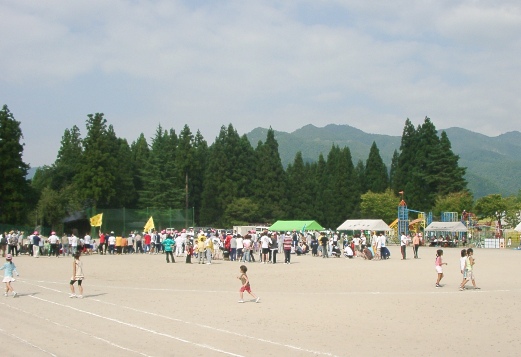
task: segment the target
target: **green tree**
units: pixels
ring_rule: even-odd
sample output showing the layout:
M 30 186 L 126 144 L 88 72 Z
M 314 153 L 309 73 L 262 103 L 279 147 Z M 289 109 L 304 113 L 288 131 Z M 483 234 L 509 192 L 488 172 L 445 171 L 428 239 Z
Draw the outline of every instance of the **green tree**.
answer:
M 365 165 L 364 180 L 366 189 L 376 193 L 380 193 L 385 191 L 389 186 L 389 181 L 387 168 L 382 159 L 380 155 L 379 150 L 375 142 L 373 142 L 369 154 L 368 158 Z
M 149 159 L 150 153 L 150 149 L 146 139 L 143 133 L 141 133 L 137 140 L 132 143 L 130 148 L 132 157 L 132 171 L 131 171 L 134 183 L 134 186 L 138 196 L 138 202 L 141 202 L 140 196 L 144 191 L 145 182 L 147 179 L 147 174 L 146 170 L 148 166 Z
M 365 172 L 366 168 L 364 163 L 362 160 L 358 160 L 358 162 L 355 168 L 355 171 L 357 175 L 360 185 L 360 189 L 362 193 L 364 193 L 368 191 L 368 185 L 367 178 Z
M 427 171 L 429 174 L 426 179 L 429 186 L 433 188 L 435 194 L 442 195 L 463 191 L 467 188 L 467 183 L 464 177 L 466 169 L 458 166 L 459 156 L 454 154 L 452 151 L 451 144 L 445 131 L 442 131 L 438 146 L 439 147 L 433 147 L 427 160 Z
M 499 236 L 503 235 L 502 234 L 502 226 L 501 219 L 505 216 L 507 208 L 507 204 L 501 195 L 497 194 L 492 194 L 481 198 L 477 200 L 474 209 L 476 214 L 481 218 L 490 218 L 494 220 L 499 228 Z
M 159 125 L 152 141 L 149 159 L 145 165 L 145 170 L 141 172 L 144 188 L 139 194 L 139 201 L 140 207 L 167 208 L 182 206 L 184 196 L 184 188 L 179 186 L 179 172 L 177 169 L 175 160 L 177 141 L 177 137 L 173 129 L 169 132 L 165 130 Z
M 286 217 L 287 213 L 285 208 L 287 204 L 286 189 L 286 179 L 285 172 L 282 165 L 278 150 L 278 144 L 275 138 L 274 131 L 270 128 L 267 133 L 266 141 L 258 146 L 256 150 L 256 160 L 259 164 L 257 170 L 255 170 L 256 178 L 254 182 L 254 196 L 259 205 L 264 220 L 268 222 L 278 219 L 282 219 Z
M 52 182 L 50 183 L 50 187 L 54 190 L 59 190 L 69 185 L 73 184 L 75 177 L 80 171 L 83 153 L 82 141 L 80 131 L 77 126 L 74 126 L 70 129 L 66 129 L 62 137 L 61 144 L 56 160 L 53 166 Z
M 396 149 L 393 153 L 390 170 L 389 175 L 389 185 L 392 190 L 396 193 L 397 193 L 402 190 L 395 184 L 395 175 L 398 167 L 399 161 L 399 155 L 397 150 Z
M 462 191 L 458 192 L 455 192 L 444 195 L 438 195 L 436 199 L 435 205 L 433 209 L 433 213 L 440 217 L 442 212 L 462 212 L 465 210 L 468 212 L 472 212 L 473 208 L 473 197 L 469 191 Z
M 362 218 L 369 219 L 383 219 L 388 225 L 395 220 L 397 215 L 397 209 L 400 198 L 393 193 L 391 189 L 388 189 L 381 193 L 375 193 L 371 191 L 364 194 L 362 193 L 360 206 L 361 210 Z
M 253 201 L 249 198 L 239 198 L 234 200 L 227 206 L 223 216 L 223 221 L 226 226 L 243 225 L 247 225 L 253 222 L 258 222 L 260 216 L 260 212 L 259 205 Z
M 23 151 L 23 145 L 21 141 L 23 137 L 20 126 L 20 122 L 16 121 L 13 115 L 9 110 L 6 104 L 0 111 L 0 214 L 0 222 L 16 224 L 24 223 L 30 203 L 28 199 L 31 193 L 29 183 L 26 178 L 29 167 L 22 159 Z
M 110 141 L 107 130 L 107 121 L 102 113 L 93 114 L 89 114 L 86 122 L 87 134 L 83 142 L 84 153 L 80 165 L 80 171 L 75 177 L 75 183 L 80 193 L 80 196 L 87 206 L 100 207 L 109 207 L 112 198 L 116 195 L 116 191 L 114 187 L 116 178 L 112 169 L 116 166 L 116 154 L 113 150 L 114 147 Z
M 289 165 L 286 170 L 288 186 L 288 204 L 287 209 L 289 218 L 300 220 L 312 219 L 311 204 L 313 200 L 311 182 L 307 178 L 310 174 L 309 170 L 310 166 L 305 167 L 301 152 L 299 151 L 296 155 L 293 164 Z
M 252 191 L 252 186 L 256 185 L 254 175 L 256 168 L 256 159 L 251 146 L 245 135 L 241 138 L 231 124 L 227 128 L 222 125 L 219 135 L 208 151 L 208 157 L 204 177 L 203 191 L 201 197 L 202 206 L 200 216 L 201 223 L 206 225 L 211 224 L 224 224 L 224 212 L 226 212 L 227 207 L 234 199 L 243 198 L 250 196 Z

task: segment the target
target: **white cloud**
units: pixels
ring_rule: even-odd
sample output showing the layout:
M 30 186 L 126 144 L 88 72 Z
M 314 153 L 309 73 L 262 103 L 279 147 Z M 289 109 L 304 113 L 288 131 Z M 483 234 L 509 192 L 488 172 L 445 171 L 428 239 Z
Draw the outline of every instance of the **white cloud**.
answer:
M 221 126 L 232 123 L 241 134 L 260 126 L 291 131 L 309 123 L 319 126 L 331 123 L 348 124 L 369 132 L 400 135 L 407 116 L 417 125 L 428 115 L 439 129 L 458 126 L 492 135 L 520 128 L 512 119 L 521 109 L 517 94 L 521 89 L 515 75 L 520 71 L 521 6 L 513 1 L 320 1 L 281 2 L 251 1 L 194 2 L 188 1 L 101 1 L 75 2 L 54 0 L 43 2 L 21 1 L 0 3 L 0 66 L 2 70 L 0 95 L 22 125 L 26 140 L 25 157 L 34 165 L 53 162 L 63 130 L 77 124 L 84 132 L 86 113 L 104 112 L 118 134 L 132 141 L 142 132 L 151 138 L 158 123 L 179 132 L 186 122 L 194 132 L 200 129 L 207 140 L 212 142 Z M 43 135 L 51 140 L 45 151 L 32 144 Z

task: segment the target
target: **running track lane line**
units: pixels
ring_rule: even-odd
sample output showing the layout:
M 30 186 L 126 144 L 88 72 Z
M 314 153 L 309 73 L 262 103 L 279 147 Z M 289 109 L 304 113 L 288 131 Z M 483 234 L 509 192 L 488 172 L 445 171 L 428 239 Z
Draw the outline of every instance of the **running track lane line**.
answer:
M 226 351 L 207 345 L 194 342 L 150 329 L 148 329 L 138 325 L 129 323 L 116 319 L 103 316 L 87 311 L 70 306 L 41 298 L 35 296 L 29 295 L 29 297 L 35 299 L 69 309 L 89 315 L 95 317 L 120 324 L 124 326 L 130 327 L 136 329 L 156 335 L 166 337 L 172 339 L 198 347 L 220 353 L 236 357 L 246 357 L 241 355 Z
M 57 357 L 56 355 L 36 345 L 32 344 L 32 343 L 13 334 L 11 334 L 6 331 L 2 329 L 0 329 L 0 333 L 15 339 L 22 342 L 22 343 L 27 345 L 40 351 L 55 357 Z
M 86 332 L 51 320 L 47 318 L 43 317 L 13 306 L 7 304 L 2 302 L 0 302 L 3 305 L 12 310 L 16 310 L 16 311 L 24 313 L 32 317 L 35 317 L 48 322 L 57 326 L 66 328 L 66 329 L 75 331 L 83 334 L 89 337 L 106 343 L 114 347 L 122 349 L 126 351 L 135 353 L 143 356 L 152 357 L 144 353 L 127 348 L 116 344 L 110 341 L 95 335 Z
M 230 334 L 236 336 L 274 345 L 275 346 L 283 347 L 302 352 L 318 355 L 323 355 L 333 357 L 338 357 L 332 353 L 306 349 L 299 347 L 287 344 L 285 344 L 269 340 L 246 335 L 231 331 L 206 325 L 195 323 L 190 322 L 157 314 L 155 313 L 137 309 L 130 307 L 118 304 L 111 303 L 101 300 L 93 298 L 88 298 L 91 300 L 102 303 L 107 305 L 114 306 L 127 309 L 131 311 L 138 312 L 143 314 L 147 314 L 152 316 L 166 319 L 186 324 L 204 328 L 223 333 Z M 24 282 L 27 284 L 33 285 L 41 288 L 61 293 L 63 293 L 62 291 L 58 290 L 35 284 Z M 47 282 L 52 283 L 59 284 L 54 282 Z

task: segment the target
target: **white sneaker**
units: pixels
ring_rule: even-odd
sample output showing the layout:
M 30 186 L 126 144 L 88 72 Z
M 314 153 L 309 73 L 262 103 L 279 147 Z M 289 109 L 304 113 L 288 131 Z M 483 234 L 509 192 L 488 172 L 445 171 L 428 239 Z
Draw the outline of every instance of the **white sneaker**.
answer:
M 82 295 L 78 295 L 77 298 L 83 299 L 83 296 Z
M 238 303 L 244 303 L 244 301 L 243 300 L 239 300 Z
M 16 297 L 18 295 L 17 292 L 13 292 L 13 297 Z
M 257 300 L 256 298 L 255 303 L 258 303 L 260 301 L 260 297 L 257 297 Z
M 4 296 L 7 297 L 8 295 L 7 291 L 5 294 L 4 292 Z
M 69 294 L 69 298 L 74 298 L 77 296 L 74 294 Z

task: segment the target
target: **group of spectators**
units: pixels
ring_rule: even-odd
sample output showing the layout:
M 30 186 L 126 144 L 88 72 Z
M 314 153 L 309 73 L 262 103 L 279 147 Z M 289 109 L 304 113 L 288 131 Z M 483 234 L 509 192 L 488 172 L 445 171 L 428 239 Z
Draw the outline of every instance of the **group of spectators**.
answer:
M 348 258 L 361 257 L 368 260 L 377 260 L 389 258 L 390 254 L 387 248 L 387 238 L 383 232 L 372 232 L 367 238 L 363 232 L 350 237 L 338 232 L 318 232 L 314 231 L 302 232 L 295 231 L 279 232 L 264 231 L 259 233 L 252 231 L 243 236 L 235 232 L 218 231 L 212 230 L 195 232 L 191 230 L 168 230 L 145 232 L 132 232 L 127 236 L 116 236 L 113 231 L 105 233 L 100 232 L 96 240 L 87 233 L 82 238 L 72 234 L 59 237 L 53 231 L 49 237 L 43 237 L 37 231 L 25 237 L 24 232 L 10 231 L 0 235 L 0 250 L 5 257 L 6 252 L 15 256 L 24 253 L 37 257 L 44 255 L 54 257 L 73 255 L 77 252 L 84 254 L 116 255 L 133 254 L 158 254 L 167 253 L 167 262 L 175 261 L 174 257 L 185 257 L 187 262 L 191 262 L 192 255 L 201 264 L 211 264 L 213 259 L 247 262 L 258 262 L 266 264 L 277 264 L 277 254 L 283 254 L 284 264 L 291 264 L 291 254 L 301 255 L 310 254 L 315 257 L 327 258 L 344 256 Z M 415 241 L 414 253 L 417 258 L 417 242 Z

